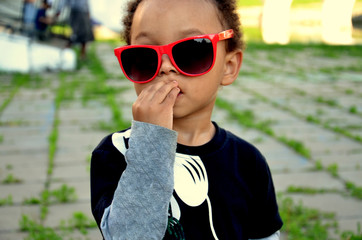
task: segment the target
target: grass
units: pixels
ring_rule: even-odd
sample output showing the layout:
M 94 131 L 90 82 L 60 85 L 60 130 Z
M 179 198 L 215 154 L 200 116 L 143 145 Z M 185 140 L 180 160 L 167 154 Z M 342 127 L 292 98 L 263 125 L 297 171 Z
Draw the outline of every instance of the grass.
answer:
M 76 192 L 74 187 L 69 187 L 68 185 L 64 184 L 62 184 L 59 188 L 52 191 L 51 191 L 50 195 L 57 201 L 54 202 L 61 203 L 67 203 L 74 202 L 78 199 L 77 198 Z
M 9 93 L 7 98 L 5 98 L 5 99 L 0 106 L 0 117 L 7 106 L 8 106 L 20 88 L 22 86 L 27 82 L 28 82 L 31 77 L 31 75 L 27 74 L 23 74 L 17 73 L 12 76 L 12 81 L 10 89 L 10 93 Z
M 306 148 L 303 143 L 297 140 L 288 138 L 285 136 L 278 136 L 272 129 L 270 124 L 274 121 L 268 120 L 265 121 L 257 120 L 252 110 L 245 110 L 241 111 L 236 109 L 233 104 L 222 99 L 218 98 L 215 105 L 221 108 L 227 110 L 231 118 L 236 119 L 240 124 L 245 126 L 249 128 L 253 128 L 258 130 L 270 136 L 283 143 L 289 147 L 302 156 L 309 158 L 311 157 L 309 149 Z
M 28 234 L 25 240 L 53 240 L 74 239 L 70 235 L 76 231 L 80 233 L 87 238 L 88 231 L 87 230 L 92 228 L 96 228 L 97 226 L 96 222 L 92 219 L 82 212 L 76 210 L 69 219 L 63 220 L 60 221 L 59 226 L 55 228 L 51 227 L 44 226 L 42 223 L 38 222 L 27 215 L 23 215 L 19 222 L 20 230 Z
M 328 239 L 330 229 L 337 230 L 337 226 L 334 213 L 330 213 L 322 212 L 316 209 L 306 207 L 301 203 L 295 203 L 292 198 L 279 195 L 278 198 L 280 215 L 284 222 L 284 224 L 281 231 L 287 234 L 289 240 L 303 240 Z
M 0 115 L 9 106 L 22 88 L 45 88 L 54 87 L 55 105 L 55 114 L 69 102 L 78 100 L 86 104 L 91 101 L 100 102 L 111 111 L 111 120 L 107 122 L 100 122 L 102 129 L 108 132 L 125 128 L 130 125 L 124 118 L 122 110 L 123 103 L 121 95 L 126 88 L 112 87 L 107 80 L 116 77 L 106 72 L 94 48 L 90 48 L 88 60 L 78 67 L 82 71 L 70 73 L 60 73 L 51 80 L 60 84 L 50 85 L 40 76 L 12 74 L 11 86 L 0 92 L 7 94 L 5 100 L 1 102 Z M 246 59 L 247 67 L 246 72 L 241 72 L 241 82 L 239 87 L 243 85 L 243 76 L 259 80 L 272 82 L 272 77 L 276 75 L 284 77 L 297 77 L 300 84 L 306 82 L 319 81 L 309 77 L 316 73 L 324 74 L 328 76 L 340 73 L 359 73 L 361 70 L 358 64 L 345 67 L 331 67 L 317 68 L 309 65 L 307 70 L 301 67 L 288 72 L 272 68 L 276 66 L 283 70 L 283 66 L 289 63 L 286 59 L 277 59 L 284 56 L 295 56 L 299 52 L 310 51 L 317 57 L 329 58 L 334 61 L 343 60 L 343 56 L 359 57 L 362 46 L 328 46 L 321 44 L 304 45 L 300 44 L 291 44 L 286 46 L 272 45 L 266 45 L 259 41 L 261 37 L 259 29 L 246 29 L 245 34 L 256 42 L 249 42 L 246 51 L 253 59 Z M 22 205 L 38 205 L 41 212 L 41 218 L 37 221 L 25 215 L 19 223 L 23 231 L 27 233 L 26 239 L 69 239 L 72 231 L 78 232 L 83 235 L 90 228 L 96 227 L 95 222 L 83 213 L 75 211 L 70 218 L 62 221 L 54 228 L 46 228 L 43 223 L 49 214 L 51 204 L 68 203 L 77 201 L 76 190 L 72 187 L 65 184 L 56 189 L 50 187 L 50 183 L 54 182 L 53 173 L 58 147 L 60 124 L 59 116 L 54 115 L 54 122 L 48 138 L 49 146 L 49 163 L 49 185 L 37 196 L 24 199 Z M 285 224 L 282 231 L 288 235 L 288 239 L 330 239 L 329 233 L 338 230 L 335 216 L 331 213 L 327 213 L 306 207 L 300 202 L 295 202 L 287 196 L 278 197 L 281 214 Z M 217 106 L 224 109 L 243 126 L 255 129 L 284 143 L 302 156 L 311 157 L 311 152 L 302 141 L 297 141 L 291 136 L 278 136 L 274 129 L 272 120 L 261 120 L 257 118 L 251 102 L 245 103 L 251 105 L 246 109 L 240 110 L 239 103 L 232 104 L 222 99 L 217 99 Z M 329 125 L 325 126 L 320 117 L 323 113 L 323 108 L 339 108 L 338 99 L 331 99 L 324 96 L 313 98 L 308 91 L 294 89 L 294 94 L 322 104 L 320 114 L 301 115 L 295 116 L 310 123 L 317 124 L 337 134 L 343 136 L 352 133 L 347 129 Z M 290 186 L 284 195 L 300 193 L 311 194 L 335 193 L 332 189 Z M 352 182 L 345 182 L 345 189 L 336 193 L 347 195 L 356 199 L 362 199 L 362 187 Z M 313 162 L 316 164 L 311 171 L 326 171 L 340 180 L 344 181 L 338 173 L 339 169 L 338 165 L 323 166 L 321 160 Z M 340 233 L 341 239 L 362 239 L 360 228 L 357 227 L 357 231 Z M 337 91 L 350 97 L 359 95 L 358 88 L 349 87 Z M 259 62 L 259 52 L 266 52 L 267 60 L 273 62 L 274 66 L 262 66 Z M 345 109 L 347 113 L 359 118 L 357 105 L 353 105 Z M 254 95 L 256 102 L 264 101 L 271 104 L 270 107 L 276 107 L 270 98 Z M 11 205 L 13 200 L 8 196 L 0 200 L 0 205 Z M 2 122 L 4 127 L 12 127 L 26 125 L 21 122 L 13 124 Z M 288 109 L 281 106 L 282 110 L 291 115 L 295 109 Z M 13 175 L 9 183 L 15 183 L 18 178 Z M 85 76 L 81 74 L 84 69 L 92 73 Z M 274 87 L 283 87 L 280 82 Z M 254 4 L 252 0 L 244 4 Z M 325 84 L 335 84 L 331 81 Z
M 112 118 L 110 122 L 106 122 L 102 121 L 99 122 L 97 128 L 104 131 L 112 132 L 127 128 L 132 124 L 128 121 L 124 120 L 121 109 L 122 103 L 117 100 L 116 95 L 121 93 L 129 88 L 119 88 L 111 87 L 107 85 L 107 80 L 110 76 L 109 75 L 103 66 L 96 53 L 93 47 L 89 52 L 89 63 L 88 67 L 94 76 L 96 76 L 95 81 L 90 81 L 86 86 L 83 92 L 83 102 L 95 97 L 99 97 L 104 99 L 105 104 L 109 107 L 112 113 Z
M 347 181 L 345 184 L 346 188 L 350 191 L 351 196 L 352 196 L 358 199 L 362 200 L 362 187 L 358 186 L 356 186 L 353 182 Z
M 23 180 L 15 176 L 11 173 L 9 173 L 2 181 L 3 184 L 18 184 L 23 182 Z
M 6 205 L 10 206 L 13 205 L 13 199 L 12 195 L 8 195 L 8 196 L 4 198 L 0 198 L 0 206 L 4 206 Z

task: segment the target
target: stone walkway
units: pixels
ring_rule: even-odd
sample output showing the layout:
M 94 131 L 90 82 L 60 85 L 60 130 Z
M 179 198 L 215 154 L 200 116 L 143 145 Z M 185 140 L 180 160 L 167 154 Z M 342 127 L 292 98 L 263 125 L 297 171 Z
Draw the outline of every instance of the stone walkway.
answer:
M 357 57 L 347 56 L 340 58 L 325 57 L 308 50 L 295 52 L 290 56 L 282 52 L 250 49 L 246 51 L 244 64 L 239 78 L 235 84 L 220 90 L 220 99 L 228 102 L 236 112 L 252 112 L 255 122 L 264 122 L 273 134 L 258 127 L 244 126 L 229 110 L 218 105 L 212 118 L 226 128 L 256 145 L 266 157 L 273 175 L 276 191 L 302 202 L 304 206 L 336 214 L 340 231 L 349 230 L 356 231 L 358 222 L 362 223 L 362 200 L 352 196 L 346 188 L 346 182 L 362 187 L 362 144 L 358 137 L 362 138 L 362 73 L 350 68 L 362 63 Z M 131 84 L 123 79 L 110 44 L 104 43 L 93 46 L 104 68 L 100 75 L 85 67 L 74 73 L 46 73 L 16 87 L 17 75 L 0 74 L 0 132 L 0 240 L 23 239 L 31 231 L 20 231 L 23 214 L 31 219 L 33 225 L 48 227 L 62 233 L 60 226 L 68 225 L 76 229 L 74 213 L 82 216 L 84 227 L 92 218 L 90 207 L 89 176 L 89 162 L 91 152 L 101 139 L 111 131 L 109 126 L 120 120 L 127 123 L 131 120 L 130 104 L 136 99 Z M 98 229 L 93 227 L 84 235 L 78 230 L 67 232 L 64 238 L 101 239 Z M 324 190 L 323 193 L 289 192 L 290 186 Z M 304 154 L 289 144 L 293 141 L 301 143 L 308 153 Z M 342 65 L 348 70 L 339 71 L 337 67 Z M 42 192 L 48 192 L 48 197 L 41 196 Z M 52 145 L 56 150 L 52 156 Z

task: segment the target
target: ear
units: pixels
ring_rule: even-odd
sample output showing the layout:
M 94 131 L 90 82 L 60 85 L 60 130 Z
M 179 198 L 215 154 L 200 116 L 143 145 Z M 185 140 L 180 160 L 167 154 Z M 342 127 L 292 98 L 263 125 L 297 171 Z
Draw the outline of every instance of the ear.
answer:
M 233 51 L 226 54 L 225 59 L 224 74 L 223 79 L 221 83 L 222 86 L 226 86 L 231 84 L 235 81 L 239 74 L 240 69 L 242 64 L 243 55 L 242 51 L 240 49 Z

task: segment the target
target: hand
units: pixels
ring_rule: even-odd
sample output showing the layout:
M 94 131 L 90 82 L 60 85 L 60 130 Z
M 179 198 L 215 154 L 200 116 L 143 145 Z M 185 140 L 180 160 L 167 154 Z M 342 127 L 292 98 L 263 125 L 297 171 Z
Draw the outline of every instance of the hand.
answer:
M 172 129 L 173 125 L 173 107 L 180 91 L 178 87 L 178 83 L 175 81 L 167 82 L 162 81 L 152 84 L 143 89 L 134 103 L 132 107 L 133 115 L 133 119 L 137 121 L 145 122 L 153 124 Z

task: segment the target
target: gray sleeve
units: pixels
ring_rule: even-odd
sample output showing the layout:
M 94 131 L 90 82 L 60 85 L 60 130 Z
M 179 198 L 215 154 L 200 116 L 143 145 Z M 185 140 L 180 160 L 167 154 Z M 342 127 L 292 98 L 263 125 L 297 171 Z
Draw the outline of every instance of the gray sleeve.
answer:
M 132 129 L 129 141 L 129 147 L 125 155 L 127 166 L 120 179 L 111 204 L 105 211 L 102 218 L 101 225 L 102 232 L 106 240 L 113 239 L 155 239 L 159 240 L 163 238 L 167 227 L 168 217 L 168 208 L 174 187 L 174 164 L 177 141 L 177 133 L 169 129 L 146 123 L 133 121 L 132 125 Z

